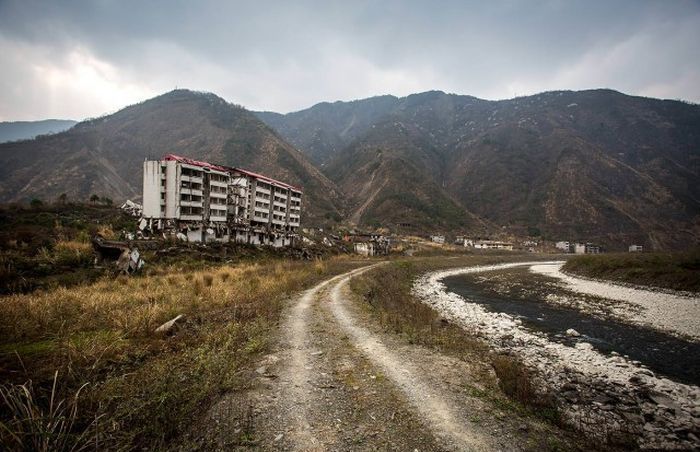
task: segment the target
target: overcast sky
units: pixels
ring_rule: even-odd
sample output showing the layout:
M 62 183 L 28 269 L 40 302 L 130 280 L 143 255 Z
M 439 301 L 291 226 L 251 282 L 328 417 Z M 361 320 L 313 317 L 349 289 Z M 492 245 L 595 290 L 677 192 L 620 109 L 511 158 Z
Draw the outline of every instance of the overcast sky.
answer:
M 27 120 L 53 117 L 79 119 L 101 115 L 178 87 L 215 92 L 227 100 L 255 110 L 296 111 L 322 101 L 349 100 L 383 94 L 403 95 L 435 89 L 494 100 L 558 89 L 614 88 L 625 93 L 700 102 L 700 0 L 628 1 L 449 1 L 270 1 L 233 2 L 117 0 L 67 1 L 0 0 L 0 120 Z

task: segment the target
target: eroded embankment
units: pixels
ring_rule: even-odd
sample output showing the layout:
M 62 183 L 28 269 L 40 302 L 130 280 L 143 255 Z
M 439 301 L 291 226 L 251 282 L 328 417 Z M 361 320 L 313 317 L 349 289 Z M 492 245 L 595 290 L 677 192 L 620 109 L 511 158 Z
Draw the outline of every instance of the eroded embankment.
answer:
M 447 277 L 463 274 L 500 270 L 521 266 L 542 265 L 559 265 L 561 262 L 525 262 L 431 272 L 418 279 L 414 285 L 414 294 L 446 317 L 482 337 L 498 351 L 516 354 L 540 376 L 540 384 L 558 399 L 566 421 L 575 427 L 606 441 L 638 441 L 640 446 L 654 448 L 692 448 L 698 446 L 700 410 L 700 390 L 697 386 L 687 385 L 656 376 L 653 372 L 620 356 L 606 356 L 594 350 L 590 343 L 579 342 L 574 347 L 551 341 L 546 334 L 525 329 L 520 320 L 503 313 L 489 312 L 481 306 L 448 291 L 443 281 Z

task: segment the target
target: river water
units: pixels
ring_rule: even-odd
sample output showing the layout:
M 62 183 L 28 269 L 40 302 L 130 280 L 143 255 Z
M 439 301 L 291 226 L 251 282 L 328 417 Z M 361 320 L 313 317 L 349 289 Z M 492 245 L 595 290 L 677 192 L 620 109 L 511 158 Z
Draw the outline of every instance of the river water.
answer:
M 462 275 L 445 278 L 443 281 L 449 291 L 456 293 L 467 300 L 478 304 L 488 311 L 505 313 L 522 320 L 524 327 L 546 333 L 551 340 L 573 346 L 576 341 L 586 341 L 604 355 L 614 351 L 642 363 L 656 373 L 686 384 L 700 385 L 700 343 L 691 342 L 647 328 L 623 323 L 613 320 L 605 320 L 594 317 L 573 309 L 552 305 L 534 295 L 524 299 L 516 299 L 489 291 L 472 282 L 468 277 Z M 582 337 L 574 338 L 568 337 L 565 332 L 571 328 L 580 333 Z

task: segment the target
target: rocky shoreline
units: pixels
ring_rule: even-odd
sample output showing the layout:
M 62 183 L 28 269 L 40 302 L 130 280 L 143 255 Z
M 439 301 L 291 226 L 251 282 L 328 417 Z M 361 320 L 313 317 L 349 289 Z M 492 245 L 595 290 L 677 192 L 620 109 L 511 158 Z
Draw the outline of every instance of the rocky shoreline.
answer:
M 628 316 L 629 320 L 638 324 L 642 324 L 680 336 L 690 338 L 695 341 L 700 340 L 700 298 L 691 294 L 670 293 L 666 291 L 659 291 L 584 278 L 570 275 L 561 271 L 563 263 L 549 263 L 540 265 L 531 265 L 530 271 L 560 280 L 566 288 L 572 291 L 619 301 L 641 307 L 633 316 Z M 616 313 L 624 316 L 629 312 L 623 311 Z
M 602 442 L 632 445 L 650 449 L 692 449 L 700 447 L 700 387 L 680 383 L 658 376 L 642 365 L 614 353 L 606 356 L 594 350 L 590 343 L 579 341 L 573 347 L 552 341 L 543 333 L 531 331 L 523 327 L 520 320 L 506 314 L 488 312 L 482 307 L 448 291 L 442 280 L 455 275 L 501 270 L 520 266 L 545 265 L 558 265 L 560 262 L 526 262 L 454 269 L 427 273 L 414 281 L 413 292 L 415 296 L 441 313 L 445 318 L 458 324 L 486 341 L 498 352 L 514 354 L 537 373 L 540 387 L 555 398 L 565 422 Z

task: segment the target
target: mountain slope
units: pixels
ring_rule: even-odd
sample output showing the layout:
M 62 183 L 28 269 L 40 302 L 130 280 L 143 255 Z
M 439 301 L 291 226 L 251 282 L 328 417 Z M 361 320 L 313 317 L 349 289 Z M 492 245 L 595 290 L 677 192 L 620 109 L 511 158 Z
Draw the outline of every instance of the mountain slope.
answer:
M 365 134 L 372 124 L 393 110 L 399 102 L 398 98 L 387 95 L 349 102 L 319 103 L 308 109 L 283 115 L 272 112 L 254 112 L 258 117 L 276 130 L 289 142 L 304 151 L 315 164 L 324 165 L 328 162 L 353 141 Z
M 14 141 L 32 139 L 40 135 L 52 134 L 64 131 L 75 125 L 78 121 L 68 120 L 47 119 L 49 120 L 31 121 L 0 122 L 0 143 Z
M 427 192 L 452 200 L 465 212 L 471 212 L 508 231 L 522 235 L 539 231 L 547 238 L 599 241 L 613 249 L 620 249 L 634 241 L 658 248 L 683 248 L 700 242 L 700 106 L 679 102 L 629 96 L 610 90 L 592 90 L 578 92 L 560 91 L 501 101 L 486 101 L 467 96 L 450 95 L 437 91 L 418 94 L 399 99 L 381 117 L 354 118 L 355 123 L 363 125 L 352 142 L 339 152 L 333 153 L 324 171 L 346 191 L 351 201 L 351 209 L 363 208 L 356 219 L 363 223 L 371 220 L 365 213 L 374 211 L 375 201 L 367 202 L 365 193 L 399 188 L 419 198 L 425 198 Z M 432 187 L 379 177 L 367 169 L 368 150 L 380 150 L 395 162 L 401 162 L 420 178 L 433 183 Z M 311 115 L 316 106 L 298 113 L 284 127 L 276 126 L 284 137 L 289 127 L 304 129 L 318 127 L 317 115 Z M 429 216 L 433 225 L 451 224 L 443 214 L 432 212 Z M 347 115 L 343 121 L 326 131 L 321 128 L 318 134 L 334 134 L 346 124 Z M 386 212 L 370 221 L 391 220 Z M 306 153 L 308 144 L 297 140 L 297 145 Z M 285 124 L 286 116 L 275 117 L 276 124 Z M 471 230 L 472 224 L 466 223 L 461 229 Z M 327 119 L 337 117 L 331 112 L 326 112 Z M 336 103 L 325 107 L 342 107 Z
M 314 219 L 339 215 L 335 204 L 339 197 L 335 185 L 310 164 L 306 158 L 247 110 L 233 105 L 212 94 L 176 90 L 104 117 L 83 122 L 65 132 L 28 141 L 0 144 L 0 201 L 22 201 L 34 197 L 52 199 L 65 192 L 71 199 L 86 199 L 93 193 L 115 199 L 138 198 L 141 194 L 142 161 L 146 158 L 157 158 L 167 153 L 181 154 L 192 158 L 247 168 L 303 187 L 305 191 L 305 211 Z

